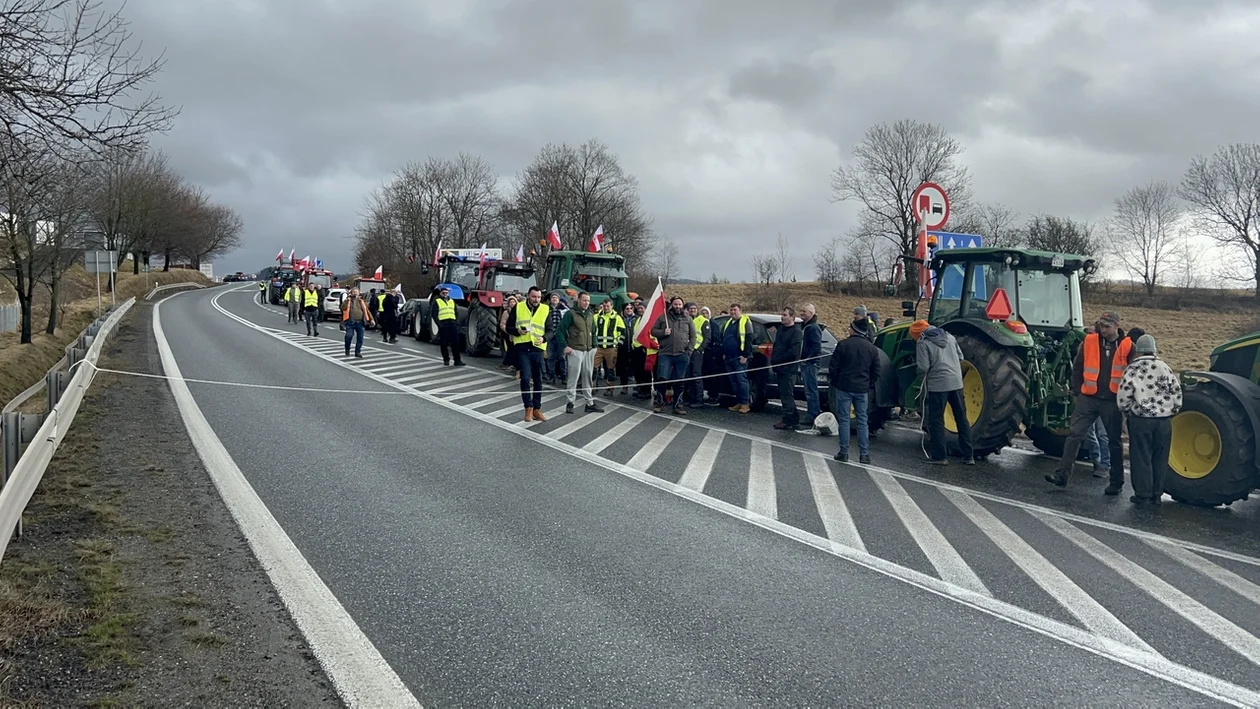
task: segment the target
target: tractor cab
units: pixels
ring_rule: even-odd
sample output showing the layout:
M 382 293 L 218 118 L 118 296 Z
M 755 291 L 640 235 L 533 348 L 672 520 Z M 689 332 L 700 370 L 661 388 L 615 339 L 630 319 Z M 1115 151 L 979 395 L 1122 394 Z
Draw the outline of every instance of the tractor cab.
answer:
M 531 288 L 537 286 L 534 266 L 523 263 L 499 261 L 495 260 L 487 263 L 480 276 L 478 291 L 502 293 L 526 293 Z
M 440 269 L 438 281 L 431 294 L 436 295 L 439 288 L 444 287 L 449 289 L 451 298 L 457 302 L 466 304 L 472 292 L 478 289 L 482 259 L 499 261 L 502 257 L 502 249 L 485 249 L 483 254 L 483 249 L 443 249 L 440 253 L 436 266 Z
M 619 311 L 629 300 L 627 289 L 628 277 L 624 269 L 624 258 L 620 254 L 573 251 L 553 251 L 548 255 L 546 293 L 556 292 L 566 296 L 570 302 L 575 302 L 577 295 L 582 292 L 589 293 L 592 307 L 600 305 L 603 301 L 611 299 L 615 310 Z
M 936 283 L 928 321 L 935 326 L 961 319 L 1003 323 L 1012 333 L 1023 334 L 1029 330 L 1048 332 L 1062 332 L 1084 328 L 1079 271 L 1093 268 L 1094 261 L 1085 257 L 1017 249 L 949 249 L 936 252 L 931 265 Z

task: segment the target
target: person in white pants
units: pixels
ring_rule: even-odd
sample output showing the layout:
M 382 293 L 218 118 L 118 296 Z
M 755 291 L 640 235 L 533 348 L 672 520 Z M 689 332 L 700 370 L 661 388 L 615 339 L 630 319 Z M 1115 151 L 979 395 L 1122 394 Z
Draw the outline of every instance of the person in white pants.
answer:
M 568 377 L 566 414 L 573 414 L 579 386 L 586 401 L 585 412 L 603 412 L 602 408 L 596 404 L 592 384 L 595 352 L 594 313 L 590 306 L 590 295 L 584 292 L 579 294 L 576 307 L 571 308 L 563 315 L 555 335 L 556 346 L 563 352 L 566 359 Z

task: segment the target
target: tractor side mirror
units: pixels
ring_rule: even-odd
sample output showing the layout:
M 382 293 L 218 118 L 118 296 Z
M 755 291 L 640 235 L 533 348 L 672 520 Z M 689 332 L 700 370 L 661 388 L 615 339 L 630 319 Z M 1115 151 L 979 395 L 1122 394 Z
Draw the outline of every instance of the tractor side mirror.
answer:
M 903 316 L 908 317 L 916 317 L 916 306 L 915 302 L 906 300 L 901 302 L 901 306 L 903 311 Z
M 884 293 L 885 297 L 891 297 L 895 296 L 896 292 L 896 286 L 887 283 L 884 287 Z

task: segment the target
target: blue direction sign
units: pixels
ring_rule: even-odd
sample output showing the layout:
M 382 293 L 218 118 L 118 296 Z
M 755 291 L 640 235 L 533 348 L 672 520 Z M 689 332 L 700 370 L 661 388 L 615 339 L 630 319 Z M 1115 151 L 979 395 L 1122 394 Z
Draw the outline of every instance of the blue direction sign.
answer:
M 945 249 L 978 248 L 983 247 L 983 239 L 981 235 L 928 230 L 928 234 L 937 240 L 937 250 Z M 944 299 L 961 299 L 964 270 L 962 265 L 952 265 L 945 271 L 943 284 L 934 284 L 934 288 L 940 288 L 941 292 L 940 297 Z M 981 270 L 977 270 L 973 278 L 973 293 L 983 296 L 986 292 L 985 287 L 984 274 Z

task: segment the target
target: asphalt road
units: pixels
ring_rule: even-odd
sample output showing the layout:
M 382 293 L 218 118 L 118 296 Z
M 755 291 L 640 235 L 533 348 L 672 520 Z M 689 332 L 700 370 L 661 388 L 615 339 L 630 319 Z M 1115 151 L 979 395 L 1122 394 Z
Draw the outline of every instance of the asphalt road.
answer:
M 975 468 L 928 472 L 912 431 L 890 430 L 875 444 L 876 467 L 833 463 L 835 440 L 772 431 L 774 416 L 708 411 L 677 421 L 620 397 L 603 416 L 562 414 L 563 400 L 545 405 L 550 421 L 525 426 L 512 379 L 480 367 L 444 369 L 434 347 L 410 341 L 387 346 L 369 336 L 364 360 L 344 359 L 335 323 L 314 339 L 244 291 L 213 290 L 175 296 L 160 308 L 164 331 L 184 377 L 263 387 L 188 383 L 197 403 L 239 468 L 307 560 L 406 685 L 424 704 L 779 704 L 1194 705 L 1213 702 L 1186 684 L 1246 703 L 1260 687 L 1260 571 L 1249 506 L 1217 514 L 1170 505 L 1140 517 L 1082 471 L 1065 492 L 1038 484 L 1050 462 L 1011 452 Z

